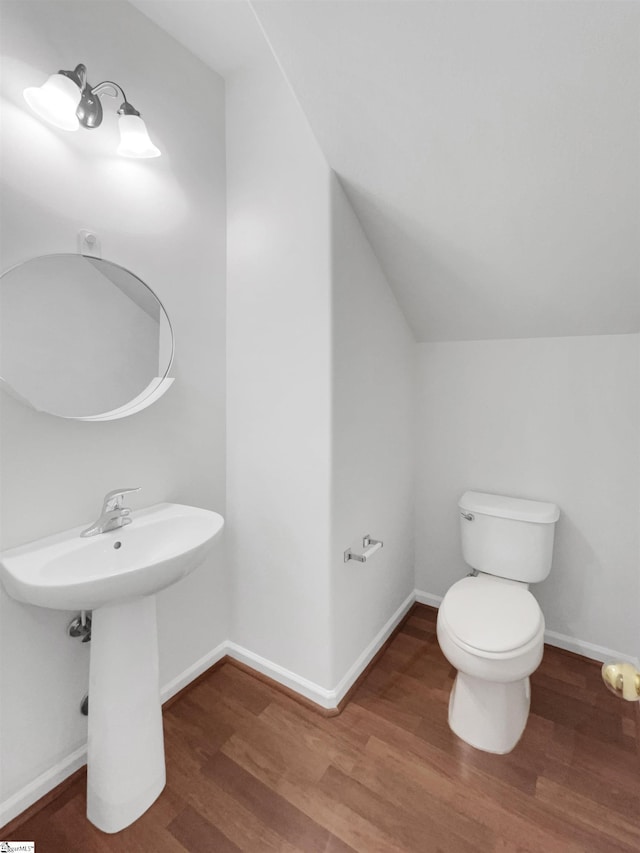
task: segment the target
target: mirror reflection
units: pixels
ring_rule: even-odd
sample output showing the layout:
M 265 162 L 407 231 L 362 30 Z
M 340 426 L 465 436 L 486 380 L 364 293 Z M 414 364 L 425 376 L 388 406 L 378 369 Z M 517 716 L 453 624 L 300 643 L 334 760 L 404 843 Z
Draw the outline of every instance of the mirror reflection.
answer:
M 173 337 L 170 321 L 159 299 L 143 281 L 127 269 L 103 259 L 71 254 L 59 254 L 33 258 L 4 273 L 0 281 L 0 374 L 4 388 L 36 409 L 67 418 L 95 418 L 124 409 L 152 394 L 168 372 L 173 358 Z

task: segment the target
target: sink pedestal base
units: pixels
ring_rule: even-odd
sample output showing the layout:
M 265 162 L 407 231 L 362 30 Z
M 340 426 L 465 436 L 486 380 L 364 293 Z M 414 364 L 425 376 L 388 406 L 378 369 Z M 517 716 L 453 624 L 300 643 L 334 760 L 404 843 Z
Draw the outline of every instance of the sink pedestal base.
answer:
M 87 818 L 103 832 L 115 833 L 129 825 L 148 809 L 163 789 L 166 781 L 161 706 L 160 699 L 156 608 L 155 595 L 105 606 L 93 611 L 90 669 L 88 741 Z

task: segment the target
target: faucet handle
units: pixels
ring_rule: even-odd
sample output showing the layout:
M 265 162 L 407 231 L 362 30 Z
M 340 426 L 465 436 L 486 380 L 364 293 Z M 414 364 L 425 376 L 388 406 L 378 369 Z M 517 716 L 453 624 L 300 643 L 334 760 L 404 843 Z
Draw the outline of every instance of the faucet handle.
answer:
M 116 489 L 106 494 L 103 503 L 103 513 L 109 511 L 122 509 L 124 497 L 126 494 L 133 493 L 140 491 L 141 487 L 135 487 L 133 488 L 126 488 Z

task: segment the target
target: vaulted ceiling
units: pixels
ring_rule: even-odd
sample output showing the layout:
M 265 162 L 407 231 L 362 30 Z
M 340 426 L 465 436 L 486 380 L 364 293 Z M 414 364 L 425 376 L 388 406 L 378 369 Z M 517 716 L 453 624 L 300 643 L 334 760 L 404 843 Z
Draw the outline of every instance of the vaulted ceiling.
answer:
M 338 173 L 418 340 L 451 340 L 626 333 L 640 330 L 640 4 L 607 0 L 601 2 L 493 0 L 415 0 L 257 0 L 252 6 L 332 168 Z M 141 1 L 135 4 L 217 71 L 229 74 L 258 48 L 256 29 L 245 3 Z

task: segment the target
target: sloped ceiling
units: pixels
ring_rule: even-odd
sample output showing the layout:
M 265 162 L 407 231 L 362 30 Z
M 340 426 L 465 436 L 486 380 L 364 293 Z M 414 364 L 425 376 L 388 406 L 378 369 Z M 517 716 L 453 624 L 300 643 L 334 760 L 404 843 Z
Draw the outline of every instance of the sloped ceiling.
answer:
M 331 166 L 337 171 L 418 340 L 452 340 L 626 333 L 640 330 L 640 4 L 624 2 L 540 2 L 536 0 L 474 0 L 470 2 L 385 0 L 257 0 L 252 6 Z M 250 50 L 221 69 L 214 42 L 202 37 L 209 31 L 221 39 L 220 10 L 236 3 L 136 2 L 149 15 L 160 6 L 164 20 L 154 19 L 222 74 L 248 59 Z M 228 39 L 238 38 L 242 27 L 236 24 Z

